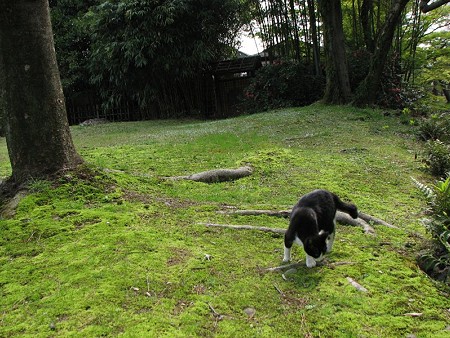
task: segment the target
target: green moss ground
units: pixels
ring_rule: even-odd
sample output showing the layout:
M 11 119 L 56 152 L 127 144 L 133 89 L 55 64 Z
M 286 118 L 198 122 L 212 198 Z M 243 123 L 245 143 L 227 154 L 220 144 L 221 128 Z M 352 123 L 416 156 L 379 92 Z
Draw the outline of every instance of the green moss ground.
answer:
M 121 123 L 71 128 L 77 149 L 91 167 L 114 169 L 83 180 L 73 173 L 55 183 L 35 182 L 31 194 L 22 200 L 13 219 L 0 220 L 0 337 L 87 337 L 110 336 L 137 337 L 339 337 L 449 337 L 450 307 L 448 287 L 433 281 L 417 268 L 415 259 L 427 236 L 420 222 L 424 203 L 409 177 L 427 180 L 415 155 L 419 148 L 408 126 L 395 117 L 385 117 L 380 111 L 314 105 L 304 108 L 282 110 L 219 121 L 156 121 Z M 327 257 L 327 262 L 353 262 L 343 265 L 326 264 L 312 269 L 301 267 L 283 279 L 280 272 L 263 272 L 264 268 L 282 265 L 282 236 L 267 233 L 203 227 L 200 222 L 259 225 L 281 228 L 287 227 L 287 220 L 260 216 L 227 216 L 216 213 L 228 206 L 244 209 L 289 209 L 301 195 L 315 188 L 326 188 L 357 204 L 362 211 L 397 225 L 399 230 L 375 226 L 377 236 L 366 235 L 358 228 L 339 225 L 334 251 Z M 216 168 L 232 168 L 249 163 L 256 169 L 253 175 L 237 181 L 209 185 L 195 182 L 165 180 L 166 176 L 183 175 Z M 0 178 L 9 175 L 10 169 L 4 139 L 0 139 Z M 346 280 L 349 276 L 368 289 L 367 293 L 359 292 Z M 304 253 L 297 246 L 293 252 L 295 260 L 304 261 Z M 256 312 L 249 316 L 245 311 L 248 307 Z M 415 318 L 409 313 L 422 313 Z

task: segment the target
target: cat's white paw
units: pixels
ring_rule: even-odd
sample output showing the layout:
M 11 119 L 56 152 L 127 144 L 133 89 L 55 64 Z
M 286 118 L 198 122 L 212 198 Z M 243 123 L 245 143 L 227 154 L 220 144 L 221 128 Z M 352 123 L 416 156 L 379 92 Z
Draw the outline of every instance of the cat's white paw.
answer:
M 291 249 L 289 248 L 284 247 L 284 255 L 283 262 L 285 263 L 290 261 L 291 259 Z
M 326 252 L 328 253 L 332 251 L 333 244 L 334 244 L 335 233 L 332 233 L 327 239 L 326 243 L 327 247 L 327 251 Z
M 316 265 L 317 264 L 315 259 L 309 256 L 306 256 L 306 266 L 309 268 L 315 267 Z

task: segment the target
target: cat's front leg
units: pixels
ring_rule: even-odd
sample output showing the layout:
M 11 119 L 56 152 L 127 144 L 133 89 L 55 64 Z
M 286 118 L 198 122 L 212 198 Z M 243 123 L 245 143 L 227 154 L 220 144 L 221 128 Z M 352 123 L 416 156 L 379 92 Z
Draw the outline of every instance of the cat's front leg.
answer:
M 306 266 L 309 268 L 315 267 L 317 263 L 316 264 L 316 260 L 312 257 L 308 255 L 306 255 Z
M 335 232 L 333 232 L 327 239 L 326 243 L 327 247 L 326 253 L 327 251 L 327 253 L 331 252 L 334 242 L 335 236 Z
M 284 255 L 283 262 L 289 262 L 291 259 L 291 248 L 286 247 L 285 245 L 284 247 Z

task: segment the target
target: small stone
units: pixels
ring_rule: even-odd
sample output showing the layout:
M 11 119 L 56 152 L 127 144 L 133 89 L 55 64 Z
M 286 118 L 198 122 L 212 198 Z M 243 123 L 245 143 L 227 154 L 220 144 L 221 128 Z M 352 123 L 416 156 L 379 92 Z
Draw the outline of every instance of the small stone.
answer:
M 250 317 L 248 318 L 253 318 L 254 314 L 255 316 L 256 311 L 255 309 L 251 307 L 248 307 L 244 309 L 244 312 Z

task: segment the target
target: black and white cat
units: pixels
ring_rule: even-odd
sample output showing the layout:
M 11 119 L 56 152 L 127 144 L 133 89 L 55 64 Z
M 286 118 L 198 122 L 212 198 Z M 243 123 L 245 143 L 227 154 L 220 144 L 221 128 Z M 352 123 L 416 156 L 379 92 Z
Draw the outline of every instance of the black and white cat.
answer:
M 358 216 L 357 208 L 354 204 L 346 203 L 340 200 L 338 196 L 326 190 L 315 190 L 300 198 L 299 202 L 294 206 L 290 216 L 290 223 L 284 238 L 284 257 L 283 262 L 287 262 L 291 260 L 291 249 L 294 242 L 303 247 L 306 254 L 306 265 L 310 268 L 316 266 L 316 262 L 322 260 L 324 254 L 331 251 L 335 236 L 335 221 L 336 211 L 339 210 L 347 213 L 355 220 Z

